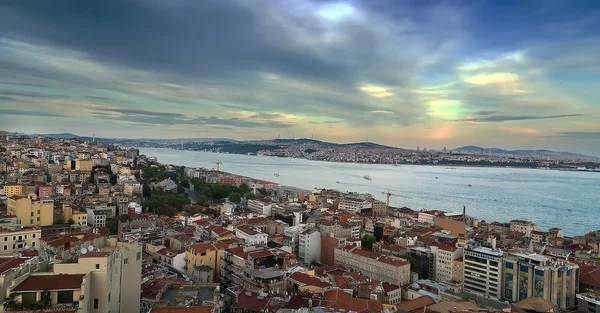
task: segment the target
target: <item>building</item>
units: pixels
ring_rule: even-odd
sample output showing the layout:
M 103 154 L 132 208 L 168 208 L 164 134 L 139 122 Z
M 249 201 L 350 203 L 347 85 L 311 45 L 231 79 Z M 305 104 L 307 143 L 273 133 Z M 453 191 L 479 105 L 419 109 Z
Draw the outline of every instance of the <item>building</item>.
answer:
M 117 242 L 115 238 L 111 238 L 108 245 L 96 251 L 81 254 L 74 262 L 54 263 L 54 274 L 78 274 L 89 275 L 89 290 L 84 297 L 88 304 L 90 313 L 120 312 L 140 312 L 140 298 L 142 251 L 142 246 L 136 242 L 129 243 Z
M 320 219 L 318 228 L 320 232 L 326 234 L 333 233 L 335 237 L 350 238 L 360 238 L 362 228 L 360 223 L 339 222 L 328 219 Z
M 462 264 L 463 249 L 455 246 L 449 245 L 443 245 L 438 247 L 436 257 L 436 271 L 435 269 L 436 277 L 436 281 L 443 283 L 449 283 L 453 281 L 456 277 L 455 271 L 455 267 L 456 259 L 460 258 Z
M 142 184 L 136 181 L 125 181 L 123 185 L 123 192 L 130 197 L 134 196 L 135 195 L 142 195 L 143 188 Z
M 559 309 L 564 309 L 571 308 L 576 306 L 576 294 L 578 290 L 579 272 L 579 266 L 576 264 L 542 255 L 516 251 L 512 251 L 504 255 L 504 279 L 503 297 L 514 302 L 521 301 L 531 297 L 541 298 L 552 303 Z
M 205 270 L 207 266 L 212 273 L 213 281 L 210 283 L 219 282 L 221 269 L 221 261 L 223 250 L 231 247 L 233 243 L 228 243 L 224 241 L 208 243 L 201 243 L 188 246 L 185 250 L 185 264 L 184 269 L 189 277 L 197 277 L 198 273 L 194 274 L 195 271 L 200 270 Z
M 74 308 L 76 303 L 78 308 L 77 312 L 85 313 L 90 312 L 100 312 L 96 309 L 93 309 L 93 304 L 97 304 L 97 302 L 91 303 L 90 298 L 91 294 L 91 272 L 84 274 L 67 274 L 45 273 L 38 273 L 26 274 L 23 279 L 15 280 L 12 286 L 9 287 L 7 293 L 12 294 L 13 298 L 5 303 L 5 308 L 9 308 L 13 304 L 19 304 L 33 308 L 40 302 L 46 302 L 49 309 L 64 307 L 70 307 Z
M 266 245 L 268 236 L 268 235 L 259 231 L 255 228 L 251 226 L 247 225 L 242 225 L 236 228 L 235 233 L 236 237 L 244 240 L 246 245 L 259 245 L 257 244 Z
M 386 256 L 371 252 L 352 245 L 348 245 L 344 247 L 335 249 L 335 264 L 342 265 L 347 268 L 359 271 L 364 275 L 372 279 L 399 285 L 405 285 L 410 283 L 410 264 L 405 260 L 401 258 L 390 256 Z
M 23 186 L 14 184 L 15 185 L 5 185 L 3 188 L 4 196 L 6 196 L 8 198 L 12 197 L 14 195 L 23 195 Z
M 176 269 L 181 272 L 184 272 L 185 264 L 185 251 L 181 250 L 175 250 L 166 248 L 162 248 L 157 251 L 156 252 L 158 259 L 161 263 L 166 264 Z
M 373 202 L 367 199 L 356 198 L 348 197 L 344 197 L 339 201 L 338 209 L 346 212 L 355 213 L 362 213 L 363 211 L 372 210 L 373 206 Z
M 101 229 L 102 228 L 106 228 L 107 223 L 106 225 L 107 218 L 108 218 L 114 215 L 114 214 L 111 209 L 87 209 L 87 217 L 88 225 L 92 227 Z
M 498 299 L 502 297 L 502 265 L 504 253 L 500 250 L 493 248 L 482 247 L 477 242 L 468 242 L 464 250 L 464 279 L 463 283 L 465 289 L 480 293 Z
M 249 210 L 256 214 L 260 215 L 271 216 L 272 214 L 272 204 L 271 200 L 267 199 L 252 199 L 247 201 L 247 206 Z
M 298 254 L 299 262 L 306 265 L 309 265 L 313 263 L 320 263 L 321 247 L 321 236 L 320 232 L 316 229 L 308 229 L 303 231 L 299 235 L 299 243 Z
M 122 222 L 119 219 L 118 226 L 118 238 L 122 241 L 128 241 L 134 239 L 138 241 L 145 242 L 156 239 L 164 238 L 164 221 L 155 215 L 135 215 L 130 221 Z
M 445 216 L 446 212 L 438 210 L 428 210 L 424 209 L 418 212 L 418 221 L 425 224 L 432 225 L 434 224 L 435 217 L 440 216 Z
M 511 221 L 510 222 L 510 230 L 513 231 L 517 231 L 525 234 L 527 238 L 528 237 L 531 237 L 531 232 L 533 231 L 537 231 L 538 229 L 537 224 L 534 223 L 529 221 L 521 220 L 513 220 Z
M 339 237 L 335 237 L 333 233 L 323 234 L 321 238 L 321 248 L 320 263 L 331 266 L 335 264 L 335 249 L 346 246 L 346 238 Z
M 17 216 L 17 223 L 24 225 L 48 226 L 53 224 L 53 219 L 54 201 L 50 199 L 45 199 L 37 200 L 33 197 L 26 197 L 16 195 L 10 196 L 7 201 L 7 214 Z
M 67 222 L 72 219 L 75 223 L 76 224 L 83 226 L 87 226 L 88 225 L 88 221 L 87 220 L 88 216 L 87 212 L 84 212 L 77 210 L 74 212 L 72 207 L 68 205 L 63 205 L 63 219 Z
M 378 200 L 373 200 L 372 205 L 373 215 L 377 217 L 382 217 L 386 216 L 387 211 L 387 207 L 386 203 L 383 202 Z
M 49 185 L 40 185 L 39 187 L 38 185 L 38 190 L 37 192 L 38 198 L 48 198 L 53 196 L 53 186 Z
M 39 249 L 40 245 L 41 229 L 36 226 L 32 226 L 12 225 L 10 226 L 3 226 L 0 230 L 0 255 L 13 255 L 17 254 L 23 250 L 30 248 Z
M 586 293 L 576 294 L 578 310 L 579 312 L 594 313 L 600 313 L 600 296 L 595 294 Z
M 36 257 L 0 257 L 0 312 L 5 312 L 4 304 L 5 298 L 7 295 L 7 289 L 13 285 L 13 281 L 20 278 L 29 273 L 38 272 L 43 272 L 47 271 L 48 261 L 43 261 Z

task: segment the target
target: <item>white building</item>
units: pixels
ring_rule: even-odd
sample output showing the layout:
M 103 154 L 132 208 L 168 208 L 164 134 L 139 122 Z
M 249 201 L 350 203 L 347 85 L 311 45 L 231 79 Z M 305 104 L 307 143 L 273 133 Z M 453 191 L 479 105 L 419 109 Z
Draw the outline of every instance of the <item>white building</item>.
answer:
M 346 212 L 357 213 L 361 213 L 362 211 L 372 209 L 373 202 L 369 200 L 357 198 L 346 197 L 341 199 L 338 206 L 339 209 Z
M 86 211 L 88 215 L 88 225 L 95 228 L 106 228 L 106 223 L 107 217 L 111 216 L 112 210 L 108 209 L 87 209 Z
M 269 200 L 250 199 L 252 200 L 248 200 L 247 205 L 248 209 L 255 213 L 259 215 L 271 216 L 272 214 L 272 202 Z
M 443 283 L 448 283 L 452 281 L 453 277 L 454 263 L 457 258 L 461 258 L 462 263 L 463 249 L 455 246 L 448 245 L 444 245 L 437 248 L 437 253 L 435 258 L 436 270 L 435 268 L 436 277 L 436 281 Z
M 259 244 L 266 245 L 268 235 L 259 231 L 255 228 L 251 226 L 247 225 L 242 225 L 236 228 L 235 233 L 236 237 L 245 240 L 246 245 L 250 246 L 251 245 L 257 245 Z
M 309 265 L 316 262 L 320 262 L 321 246 L 321 237 L 320 232 L 316 229 L 307 229 L 299 234 L 299 242 L 298 253 L 299 261 L 304 264 Z
M 178 251 L 180 250 L 174 250 L 166 248 L 163 248 L 155 252 L 157 255 L 160 262 L 171 266 L 181 272 L 185 272 L 184 266 L 185 266 L 185 250 Z
M 491 248 L 481 247 L 477 242 L 468 242 L 464 250 L 464 287 L 465 289 L 489 296 L 498 299 L 502 297 L 502 277 L 503 259 L 504 253 L 500 250 Z
M 292 249 L 292 253 L 297 254 L 298 254 L 299 244 L 299 237 L 300 233 L 309 228 L 307 224 L 300 224 L 295 226 L 287 227 L 284 230 L 284 235 L 289 238 L 290 245 Z

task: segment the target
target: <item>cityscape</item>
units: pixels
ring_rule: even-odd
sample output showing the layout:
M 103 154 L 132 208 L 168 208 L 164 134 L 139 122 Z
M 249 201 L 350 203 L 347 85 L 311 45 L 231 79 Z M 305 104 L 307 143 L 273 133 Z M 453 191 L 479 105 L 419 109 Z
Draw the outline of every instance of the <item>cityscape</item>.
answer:
M 530 0 L 511 1 L 419 0 L 45 0 L 0 0 L 0 313 L 600 313 L 600 1 Z

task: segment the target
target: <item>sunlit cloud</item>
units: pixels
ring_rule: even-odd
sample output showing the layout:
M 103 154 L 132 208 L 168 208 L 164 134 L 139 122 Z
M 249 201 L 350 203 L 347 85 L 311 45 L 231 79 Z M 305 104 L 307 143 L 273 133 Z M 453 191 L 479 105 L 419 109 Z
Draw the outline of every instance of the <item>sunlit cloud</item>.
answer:
M 339 21 L 351 16 L 356 12 L 355 8 L 349 4 L 341 2 L 337 3 L 330 3 L 322 5 L 317 11 L 317 14 L 321 17 L 325 19 L 335 21 Z
M 521 127 L 498 126 L 498 129 L 504 132 L 510 133 L 513 134 L 535 134 L 536 132 L 535 130 L 531 128 Z
M 381 86 L 368 84 L 361 87 L 362 91 L 376 98 L 383 98 L 390 97 L 394 95 L 392 92 L 390 92 L 388 88 Z
M 519 80 L 519 76 L 512 73 L 495 72 L 497 73 L 485 74 L 481 74 L 467 78 L 465 81 L 469 83 L 477 85 L 500 84 L 514 82 Z
M 394 112 L 383 110 L 371 110 L 373 111 L 368 111 L 367 113 L 384 114 L 394 114 Z

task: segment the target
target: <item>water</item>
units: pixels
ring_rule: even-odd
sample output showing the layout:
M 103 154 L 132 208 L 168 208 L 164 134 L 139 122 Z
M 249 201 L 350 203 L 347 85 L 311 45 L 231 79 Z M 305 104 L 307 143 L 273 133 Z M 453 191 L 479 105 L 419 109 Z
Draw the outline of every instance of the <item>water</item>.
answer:
M 299 159 L 212 153 L 154 148 L 141 148 L 140 153 L 157 157 L 159 162 L 194 167 L 215 168 L 217 160 L 221 160 L 220 170 L 228 172 L 310 190 L 316 187 L 368 193 L 385 202 L 386 196 L 381 192 L 389 191 L 411 198 L 391 197 L 391 206 L 406 206 L 417 210 L 423 208 L 451 211 L 461 211 L 464 204 L 467 208 L 467 214 L 481 220 L 506 222 L 515 219 L 524 219 L 536 222 L 542 231 L 552 227 L 562 227 L 568 236 L 581 235 L 589 231 L 600 229 L 600 173 L 582 172 L 565 172 L 550 170 L 504 168 L 459 167 L 447 170 L 444 166 L 388 165 L 362 164 L 315 161 Z M 363 175 L 370 175 L 372 180 L 364 180 Z

